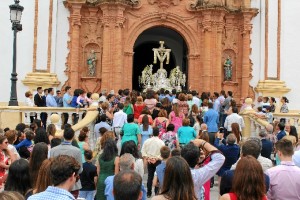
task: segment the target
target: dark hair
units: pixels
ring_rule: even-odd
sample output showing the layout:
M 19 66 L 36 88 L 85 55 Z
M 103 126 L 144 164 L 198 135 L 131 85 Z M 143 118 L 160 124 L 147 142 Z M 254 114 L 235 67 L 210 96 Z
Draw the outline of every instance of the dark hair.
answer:
M 118 107 L 121 111 L 124 107 L 124 104 L 122 103 L 118 103 Z
M 102 114 L 100 117 L 100 121 L 102 122 L 106 122 L 106 118 L 107 118 L 106 114 Z
M 275 144 L 276 151 L 277 150 L 278 150 L 285 156 L 292 156 L 294 153 L 294 151 L 292 143 L 290 140 L 284 138 L 280 140 Z
M 281 121 L 278 125 L 279 128 L 282 132 L 285 128 L 285 124 L 282 122 Z
M 151 114 L 147 106 L 146 106 L 142 109 L 141 114 L 150 115 Z
M 160 154 L 163 159 L 165 159 L 169 158 L 171 150 L 170 149 L 168 146 L 163 146 L 162 148 L 161 146 L 160 153 Z
M 56 132 L 56 126 L 53 124 L 49 124 L 47 127 L 47 135 L 49 136 L 50 135 L 54 137 Z
M 199 161 L 200 156 L 200 152 L 199 148 L 192 143 L 190 143 L 186 145 L 182 148 L 181 153 L 181 155 L 187 162 L 191 168 L 194 168 Z
M 148 115 L 145 114 L 142 118 L 143 131 L 148 131 L 149 127 L 149 120 Z
M 60 138 L 53 138 L 51 141 L 51 148 L 53 148 L 61 144 L 61 142 L 62 142 Z
M 257 109 L 260 113 L 262 111 L 262 107 L 257 107 Z
M 72 88 L 70 86 L 66 86 L 65 88 L 65 92 L 66 92 L 70 89 Z
M 113 159 L 118 155 L 118 151 L 115 141 L 112 139 L 110 138 L 106 140 L 104 144 L 103 152 L 99 158 L 100 159 L 102 159 L 104 161 L 109 161 Z
M 158 136 L 159 134 L 159 128 L 157 127 L 153 127 L 153 136 Z
M 43 127 L 42 126 L 42 121 L 38 119 L 35 119 L 33 122 L 33 124 L 35 124 L 37 128 Z
M 167 127 L 167 131 L 174 131 L 175 129 L 175 128 L 174 124 L 172 124 L 170 123 Z
M 84 141 L 88 136 L 87 137 L 87 133 L 81 130 L 79 134 L 78 139 L 80 142 Z
M 232 93 L 233 95 L 232 91 L 228 91 L 227 94 L 232 97 Z
M 121 89 L 119 89 L 118 92 L 119 95 L 122 95 L 123 94 L 123 90 Z
M 295 126 L 290 126 L 290 131 L 289 135 L 297 137 L 296 138 L 296 144 L 298 144 L 298 135 L 297 130 Z
M 127 117 L 127 122 L 130 123 L 134 122 L 134 115 L 132 114 L 128 114 Z
M 269 98 L 275 103 L 276 103 L 276 101 L 274 97 Z
M 99 130 L 100 135 L 103 136 L 104 133 L 108 131 L 105 127 L 101 127 Z
M 28 140 L 32 140 L 34 137 L 34 132 L 30 130 L 29 130 L 25 132 L 26 138 Z
M 67 128 L 69 129 L 65 129 L 63 135 L 64 139 L 68 140 L 72 140 L 74 136 L 75 132 L 72 128 Z
M 283 99 L 285 103 L 289 103 L 289 99 L 288 101 L 287 97 L 283 96 L 282 99 Z
M 48 152 L 48 147 L 46 143 L 42 142 L 35 144 L 32 151 L 29 163 L 29 168 L 30 172 L 31 182 L 34 189 L 37 178 L 39 169 L 42 163 L 46 158 L 47 160 Z
M 172 157 L 177 156 L 181 156 L 181 150 L 176 148 L 177 149 L 174 149 L 171 151 L 171 155 Z
M 19 125 L 18 123 L 15 129 L 17 131 L 24 132 L 24 130 L 26 127 L 27 126 L 23 123 L 19 123 Z
M 142 178 L 138 173 L 133 170 L 122 170 L 116 175 L 115 175 L 113 183 L 113 191 L 115 200 L 138 200 L 139 194 L 140 196 L 142 182 Z
M 64 182 L 70 177 L 74 174 L 72 173 L 78 174 L 79 168 L 80 170 L 80 165 L 76 160 L 75 158 L 67 155 L 60 155 L 56 157 L 52 160 L 51 167 L 50 166 L 52 181 L 54 186 L 57 186 Z
M 68 129 L 72 127 L 71 125 L 72 124 L 66 123 L 63 128 L 64 128 L 64 130 Z
M 6 136 L 9 144 L 13 144 L 16 139 L 16 131 L 14 130 L 9 130 L 5 132 L 4 136 Z
M 197 199 L 195 193 L 194 189 L 194 185 L 191 173 L 190 168 L 186 161 L 181 157 L 177 156 L 168 159 L 166 163 L 166 165 L 164 179 L 161 191 L 161 194 L 165 196 L 167 199 L 178 200 L 192 200 Z
M 238 113 L 238 109 L 235 105 L 233 108 L 232 106 L 232 112 L 234 113 Z
M 138 151 L 137 145 L 136 145 L 134 141 L 130 140 L 131 141 L 127 141 L 123 143 L 121 150 L 120 156 L 121 156 L 126 153 L 132 154 L 136 159 L 140 158 Z
M 236 140 L 239 145 L 241 133 L 239 128 L 239 124 L 237 123 L 233 123 L 231 124 L 232 132 L 236 137 Z
M 91 160 L 93 157 L 93 152 L 90 150 L 85 150 L 84 152 L 84 156 L 86 160 Z
M 238 163 L 234 173 L 232 184 L 232 191 L 236 194 L 238 199 L 262 199 L 265 193 L 266 188 L 265 184 L 265 180 L 263 170 L 261 165 L 254 157 L 247 155 L 249 156 L 243 157 L 242 157 Z
M 208 108 L 211 108 L 209 109 L 213 108 L 213 103 L 209 102 L 208 104 Z
M 4 190 L 7 191 L 16 191 L 22 194 L 23 195 L 30 189 L 32 188 L 29 171 L 29 164 L 27 160 L 21 158 L 21 159 L 15 161 L 10 165 L 8 175 L 6 182 L 4 186 Z
M 243 156 L 247 156 L 250 155 L 256 158 L 256 160 L 259 156 L 261 152 L 261 147 L 259 143 L 257 141 L 253 140 L 248 140 L 244 142 L 241 148 L 241 152 Z
M 37 87 L 37 91 L 42 89 L 42 87 Z
M 47 87 L 45 90 L 44 88 L 44 94 L 46 91 L 49 92 Z
M 218 92 L 214 92 L 214 96 L 218 98 L 219 97 L 219 93 Z
M 38 128 L 36 131 L 36 135 L 34 139 L 34 143 L 36 144 L 40 142 L 43 142 L 47 144 L 47 145 L 51 143 L 50 142 L 47 134 L 44 128 Z
M 48 188 L 47 187 L 52 185 L 52 178 L 50 172 L 50 170 L 51 164 L 54 158 L 49 158 L 51 159 L 45 159 L 42 163 L 39 170 L 37 177 L 36 183 L 34 189 L 35 191 L 36 189 L 35 193 L 39 193 L 44 191 Z

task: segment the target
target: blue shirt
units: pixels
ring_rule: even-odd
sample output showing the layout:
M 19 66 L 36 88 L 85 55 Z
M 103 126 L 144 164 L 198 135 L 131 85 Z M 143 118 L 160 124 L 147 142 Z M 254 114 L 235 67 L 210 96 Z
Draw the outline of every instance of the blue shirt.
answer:
M 284 130 L 280 131 L 277 135 L 278 142 L 280 140 L 285 136 L 286 136 L 286 132 Z
M 162 161 L 161 164 L 159 164 L 156 168 L 157 177 L 158 179 L 160 188 L 162 187 L 164 178 L 165 170 L 166 166 L 166 162 L 164 161 Z
M 104 183 L 105 185 L 105 189 L 104 193 L 106 197 L 106 200 L 114 200 L 113 189 L 113 185 L 114 175 L 112 176 L 110 176 L 106 178 Z M 142 199 L 142 200 L 146 200 L 147 198 L 146 193 L 147 195 L 145 188 L 143 184 L 142 183 L 141 190 L 143 194 Z
M 196 137 L 196 133 L 195 129 L 189 126 L 183 126 L 178 129 L 178 135 L 179 143 L 182 144 L 186 144 L 190 142 L 190 141 L 195 139 Z
M 209 110 L 205 112 L 204 117 L 204 123 L 206 123 L 208 128 L 208 131 L 209 133 L 214 132 L 218 132 L 219 115 L 218 112 L 213 109 L 209 109 Z
M 153 133 L 152 125 L 151 127 L 150 124 L 147 131 L 143 131 L 143 126 L 142 124 L 140 125 L 141 139 L 142 139 L 141 144 L 141 148 L 143 144 L 149 137 L 150 139 L 150 135 L 154 134 Z
M 63 97 L 63 107 L 72 107 L 71 104 L 72 100 L 72 96 L 67 93 L 65 93 Z M 71 100 L 70 104 L 68 104 L 68 100 L 69 102 Z
M 35 194 L 29 197 L 28 200 L 63 200 L 73 200 L 75 199 L 73 195 L 69 192 L 67 190 L 56 187 L 51 186 L 47 186 L 49 187 L 43 192 Z
M 57 107 L 57 103 L 54 97 L 50 94 L 48 94 L 46 98 L 46 106 L 49 107 Z
M 26 146 L 24 147 L 28 147 L 32 145 L 32 141 L 27 139 L 24 139 L 24 140 L 19 143 L 20 144 L 15 145 L 15 147 L 17 150 L 21 147 Z

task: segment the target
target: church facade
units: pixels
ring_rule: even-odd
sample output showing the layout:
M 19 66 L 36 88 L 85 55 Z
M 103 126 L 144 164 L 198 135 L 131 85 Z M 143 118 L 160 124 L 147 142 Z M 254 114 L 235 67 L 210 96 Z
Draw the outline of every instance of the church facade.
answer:
M 116 91 L 121 88 L 135 88 L 133 79 L 138 79 L 138 74 L 133 73 L 146 66 L 134 66 L 138 42 L 145 31 L 150 33 L 140 41 L 146 41 L 159 35 L 161 30 L 176 32 L 181 37 L 184 44 L 180 43 L 176 44 L 176 40 L 165 34 L 164 39 L 174 46 L 174 59 L 185 58 L 185 71 L 187 78 L 187 88 L 199 91 L 210 91 L 231 90 L 236 98 L 247 97 L 254 97 L 259 94 L 280 96 L 287 93 L 293 103 L 300 95 L 288 93 L 290 88 L 295 92 L 292 82 L 300 82 L 294 73 L 300 72 L 299 64 L 300 60 L 297 56 L 292 58 L 289 54 L 298 50 L 298 46 L 293 46 L 288 38 L 289 33 L 293 34 L 300 33 L 300 28 L 294 28 L 290 21 L 285 20 L 283 16 L 296 15 L 296 9 L 300 4 L 293 0 L 289 2 L 262 0 L 126 0 L 49 0 L 45 1 L 29 0 L 19 2 L 25 7 L 22 20 L 24 30 L 18 33 L 18 58 L 19 88 L 18 92 L 20 100 L 27 89 L 33 90 L 38 86 L 61 88 L 70 85 L 73 89 L 82 88 L 91 92 L 99 92 L 103 89 Z M 0 52 L 2 60 L 6 67 L 1 78 L 9 88 L 9 77 L 11 62 L 11 51 Z M 1 32 L 11 38 L 10 34 L 9 19 L 1 28 Z M 6 8 L 9 17 L 8 5 L 14 3 L 6 0 L 4 6 L 0 6 L 2 16 Z M 176 55 L 176 49 L 186 45 L 186 51 L 180 55 Z M 8 47 L 12 46 L 12 39 L 7 39 L 2 43 Z M 1 103 L 9 99 L 8 95 L 0 98 Z M 160 45 L 158 40 L 156 48 Z M 300 42 L 299 38 L 294 42 Z

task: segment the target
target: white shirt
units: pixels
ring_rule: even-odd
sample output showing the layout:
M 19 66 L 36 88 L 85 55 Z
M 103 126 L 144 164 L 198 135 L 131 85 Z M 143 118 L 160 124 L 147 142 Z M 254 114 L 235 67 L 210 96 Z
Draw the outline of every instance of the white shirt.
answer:
M 271 160 L 260 155 L 259 156 L 257 159 L 257 160 L 261 165 L 262 167 L 264 172 L 268 169 L 272 168 L 273 166 L 273 164 Z M 238 162 L 239 162 L 240 158 L 239 159 L 236 163 L 232 165 L 231 170 L 235 170 Z
M 117 127 L 123 127 L 124 124 L 127 123 L 127 114 L 122 111 L 124 110 L 120 110 L 114 114 L 113 122 L 113 126 L 114 128 Z
M 106 102 L 107 101 L 106 96 L 102 95 L 99 99 L 99 102 Z
M 245 123 L 244 125 L 244 121 L 242 117 L 236 113 L 233 113 L 231 114 L 230 115 L 226 117 L 225 121 L 224 126 L 227 130 L 228 131 L 232 131 L 231 124 L 233 123 L 237 123 L 239 124 L 239 128 L 241 132 L 243 127 L 244 129 Z
M 19 154 L 14 146 L 10 144 L 8 144 L 8 149 L 14 154 L 15 154 L 17 159 L 21 159 L 20 158 Z
M 193 104 L 196 104 L 199 108 L 200 106 L 200 99 L 198 97 L 194 96 L 193 95 L 193 100 L 192 98 Z
M 296 151 L 295 150 L 293 157 L 292 156 L 293 162 L 294 162 L 296 166 L 300 167 L 300 150 Z
M 160 151 L 161 147 L 165 146 L 165 143 L 160 139 L 156 136 L 155 136 L 146 140 L 143 145 L 142 148 L 141 152 L 143 157 L 158 159 L 162 159 L 160 157 Z

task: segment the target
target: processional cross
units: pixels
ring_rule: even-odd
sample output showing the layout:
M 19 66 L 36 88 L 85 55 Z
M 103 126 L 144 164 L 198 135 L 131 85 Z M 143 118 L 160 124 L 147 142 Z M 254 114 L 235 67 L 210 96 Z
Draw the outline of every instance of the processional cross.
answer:
M 160 41 L 159 44 L 160 42 L 160 47 L 158 48 L 154 48 L 152 49 L 154 53 L 154 62 L 152 63 L 156 64 L 157 62 L 157 57 L 160 62 L 160 69 L 163 69 L 163 63 L 166 58 L 166 64 L 169 64 L 170 55 L 171 49 L 166 49 L 164 46 L 164 41 Z

